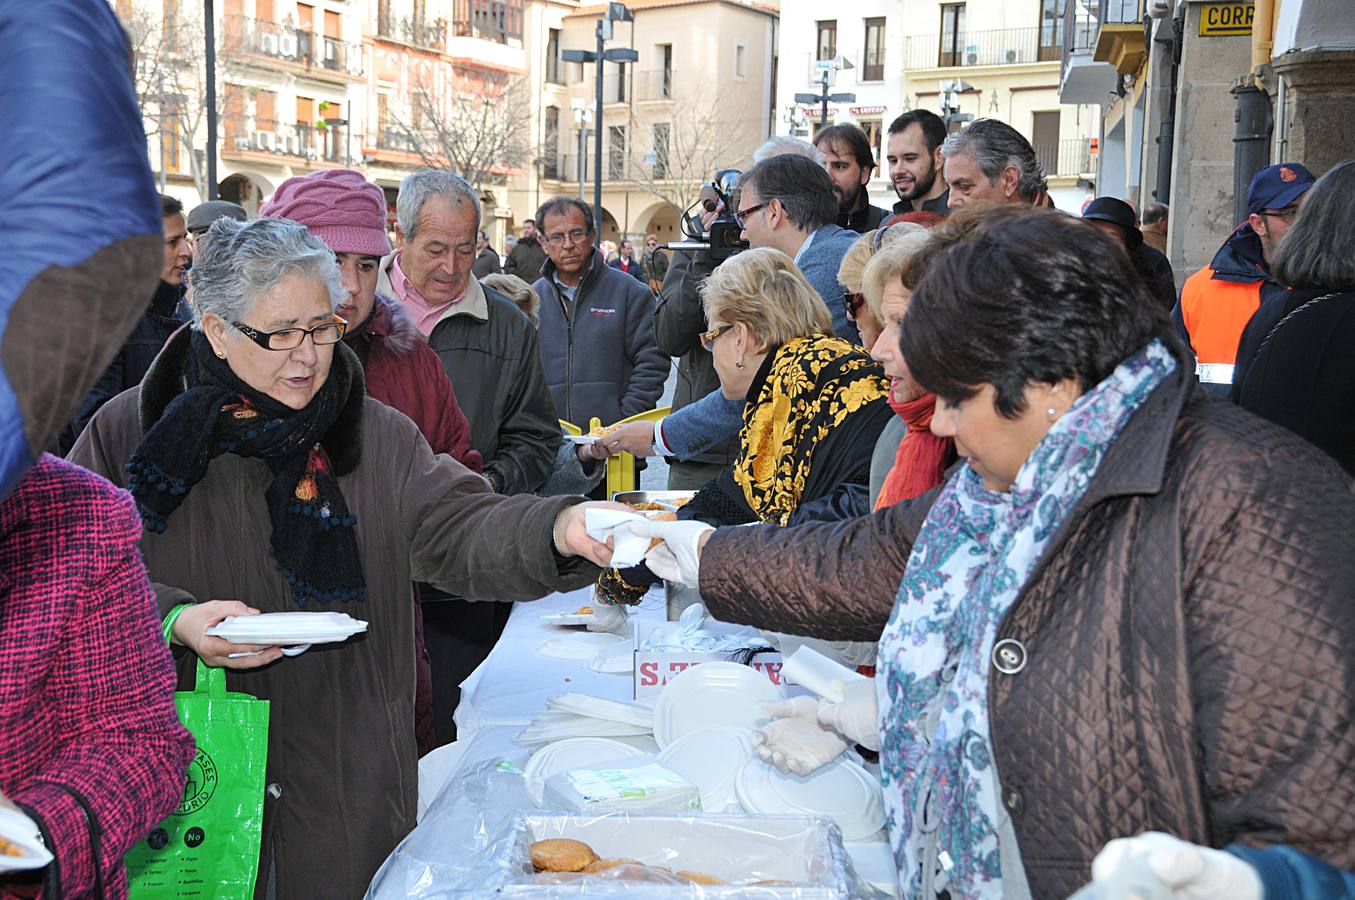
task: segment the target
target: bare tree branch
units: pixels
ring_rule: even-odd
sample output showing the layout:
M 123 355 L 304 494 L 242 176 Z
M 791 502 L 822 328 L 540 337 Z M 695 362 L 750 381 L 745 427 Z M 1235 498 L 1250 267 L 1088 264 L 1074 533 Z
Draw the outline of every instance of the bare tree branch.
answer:
M 503 184 L 513 170 L 524 168 L 529 161 L 528 139 L 530 99 L 526 79 L 499 73 L 482 73 L 475 76 L 459 90 L 437 90 L 421 79 L 411 86 L 408 111 L 390 110 L 390 126 L 425 166 L 449 169 L 464 178 L 478 190 L 489 184 Z
M 684 209 L 694 200 L 701 185 L 710 180 L 718 169 L 748 166 L 756 138 L 749 133 L 749 123 L 730 117 L 721 104 L 709 97 L 685 93 L 675 96 L 671 107 L 641 114 L 639 107 L 634 122 L 628 176 L 638 189 L 667 201 L 679 209 Z M 655 125 L 666 125 L 668 134 L 667 149 L 655 146 Z

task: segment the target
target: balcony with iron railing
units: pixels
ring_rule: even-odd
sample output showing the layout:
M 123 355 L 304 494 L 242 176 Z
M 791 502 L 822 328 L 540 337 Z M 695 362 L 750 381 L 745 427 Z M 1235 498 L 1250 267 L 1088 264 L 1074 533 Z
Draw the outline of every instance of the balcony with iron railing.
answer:
M 278 23 L 241 16 L 226 16 L 223 25 L 222 52 L 246 61 L 251 57 L 259 60 L 303 67 L 313 76 L 322 77 L 330 75 L 344 81 L 362 77 L 362 54 L 360 46 L 337 38 Z
M 472 37 L 504 44 L 514 41 L 521 41 L 523 34 L 523 0 L 453 0 L 452 33 L 453 37 Z
M 1143 0 L 1100 0 L 1098 11 L 1099 26 L 1093 57 L 1097 61 L 1112 64 L 1119 75 L 1130 75 L 1136 72 L 1142 64 L 1147 54 L 1147 41 L 1143 21 Z
M 635 99 L 639 101 L 665 101 L 674 99 L 674 74 L 672 69 L 661 69 L 635 72 L 633 84 Z
M 226 115 L 222 121 L 224 139 L 221 152 L 223 157 L 238 157 L 245 154 L 265 154 L 339 165 L 351 165 L 353 155 L 360 155 L 361 136 L 348 130 L 347 126 L 306 123 L 289 123 L 253 116 L 236 116 Z
M 377 38 L 406 44 L 417 48 L 442 52 L 447 48 L 448 21 L 442 18 L 432 19 L 413 17 L 399 17 L 386 13 L 379 13 L 377 20 Z
M 905 39 L 905 68 L 914 69 L 1015 65 L 1059 60 L 1062 52 L 1060 36 L 1047 29 L 1036 27 L 962 32 L 951 34 L 912 36 Z
M 1032 143 L 1037 159 L 1044 166 L 1046 177 L 1078 176 L 1088 173 L 1092 170 L 1090 140 L 1086 138 L 1038 141 Z

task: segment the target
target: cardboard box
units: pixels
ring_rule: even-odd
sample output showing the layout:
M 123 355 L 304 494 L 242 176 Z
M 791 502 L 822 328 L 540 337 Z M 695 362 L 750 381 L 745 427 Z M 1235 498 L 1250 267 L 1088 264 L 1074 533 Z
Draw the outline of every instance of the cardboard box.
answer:
M 639 622 L 635 627 L 633 682 L 635 699 L 657 695 L 671 678 L 691 666 L 710 661 L 738 661 L 739 653 L 722 651 L 716 652 L 673 650 L 641 650 L 644 639 L 656 628 L 669 623 L 651 622 Z M 754 656 L 749 666 L 767 676 L 774 685 L 781 685 L 782 656 L 779 652 L 769 651 Z M 704 627 L 708 630 L 735 633 L 746 631 L 744 627 L 707 620 Z

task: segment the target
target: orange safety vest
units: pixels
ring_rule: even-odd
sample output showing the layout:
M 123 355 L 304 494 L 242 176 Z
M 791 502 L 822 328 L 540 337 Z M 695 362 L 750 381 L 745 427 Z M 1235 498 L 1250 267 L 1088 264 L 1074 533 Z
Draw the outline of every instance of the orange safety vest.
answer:
M 1259 307 L 1264 279 L 1244 282 L 1214 278 L 1214 268 L 1207 266 L 1189 277 L 1183 286 L 1180 301 L 1182 318 L 1198 362 L 1197 371 L 1201 382 L 1231 384 L 1238 346 L 1242 333 Z

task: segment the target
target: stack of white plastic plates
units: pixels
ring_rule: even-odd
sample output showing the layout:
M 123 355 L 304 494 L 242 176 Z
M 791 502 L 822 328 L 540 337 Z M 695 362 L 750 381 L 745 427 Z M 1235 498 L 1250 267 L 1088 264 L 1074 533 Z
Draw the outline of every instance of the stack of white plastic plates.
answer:
M 585 626 L 595 621 L 592 613 L 581 613 L 574 611 L 546 614 L 541 616 L 541 621 L 551 625 L 570 626 Z
M 583 768 L 597 768 L 600 764 L 647 755 L 644 751 L 621 741 L 597 737 L 580 737 L 555 742 L 539 749 L 528 760 L 523 770 L 530 790 L 539 804 L 541 800 L 545 781 L 556 773 Z
M 368 623 L 338 612 L 280 612 L 227 617 L 207 630 L 207 634 L 221 638 L 231 643 L 269 645 L 308 644 L 339 642 L 367 630 Z
M 589 717 L 616 721 L 652 729 L 655 710 L 647 706 L 601 698 L 577 693 L 568 693 L 547 699 L 547 708 Z
M 840 757 L 806 776 L 781 772 L 757 758 L 745 763 L 735 780 L 736 797 L 747 812 L 757 814 L 807 814 L 827 816 L 835 820 L 841 830 L 844 841 L 865 841 L 875 835 L 886 824 L 880 782 L 860 766 L 844 758 Z
M 763 702 L 775 702 L 784 699 L 781 691 L 763 674 L 749 667 L 727 662 L 708 662 L 688 668 L 669 681 L 661 692 L 655 709 L 654 732 L 658 745 L 663 749 L 684 735 L 702 728 L 727 725 L 756 729 L 771 719 L 758 705 Z
M 713 726 L 688 733 L 668 745 L 658 756 L 660 762 L 698 786 L 701 793 L 702 810 L 706 813 L 740 812 L 741 808 L 736 794 L 735 783 L 738 773 L 748 761 L 755 759 L 753 730 L 739 726 Z
M 609 633 L 595 632 L 565 634 L 547 641 L 539 647 L 538 652 L 547 657 L 566 660 L 590 660 L 601 651 L 612 649 L 618 644 L 631 641 L 629 637 Z

